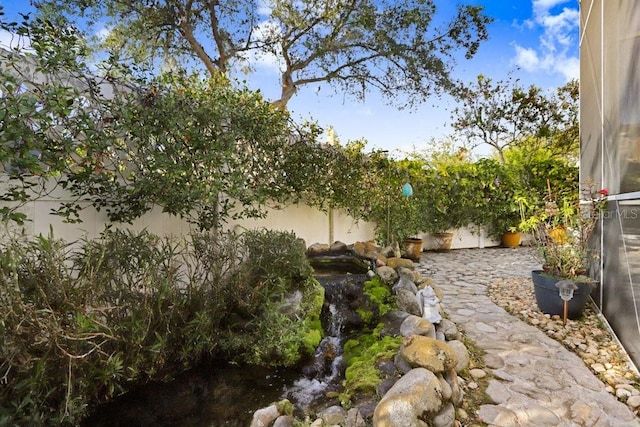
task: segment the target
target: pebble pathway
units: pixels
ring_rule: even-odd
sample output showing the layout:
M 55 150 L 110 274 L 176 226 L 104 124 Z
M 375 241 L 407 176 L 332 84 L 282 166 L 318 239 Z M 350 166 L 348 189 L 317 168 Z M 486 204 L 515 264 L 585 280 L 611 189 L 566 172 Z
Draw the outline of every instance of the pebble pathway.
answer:
M 496 280 L 515 277 L 530 277 L 531 270 L 541 268 L 530 249 L 489 248 L 485 249 L 463 249 L 442 253 L 424 252 L 417 269 L 444 292 L 443 308 L 450 319 L 457 324 L 475 344 L 486 352 L 484 359 L 487 370 L 492 376 L 486 392 L 493 404 L 482 404 L 477 415 L 484 422 L 491 426 L 506 427 L 543 426 L 638 427 L 640 422 L 629 408 L 605 390 L 605 386 L 576 355 L 538 329 L 520 320 L 492 302 L 487 293 L 486 286 Z

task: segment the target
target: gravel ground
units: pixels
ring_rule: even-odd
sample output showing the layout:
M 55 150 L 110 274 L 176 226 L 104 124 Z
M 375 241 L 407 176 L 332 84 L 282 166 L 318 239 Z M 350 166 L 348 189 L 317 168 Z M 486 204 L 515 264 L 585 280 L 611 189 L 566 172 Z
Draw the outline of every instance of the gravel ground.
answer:
M 560 316 L 552 316 L 542 313 L 537 307 L 530 278 L 511 278 L 497 281 L 487 287 L 488 294 L 495 303 L 513 315 L 538 328 L 578 355 L 606 386 L 608 391 L 630 407 L 636 415 L 640 417 L 640 377 L 629 361 L 628 357 L 608 328 L 592 306 L 587 307 L 582 318 L 578 320 L 568 320 L 565 327 Z

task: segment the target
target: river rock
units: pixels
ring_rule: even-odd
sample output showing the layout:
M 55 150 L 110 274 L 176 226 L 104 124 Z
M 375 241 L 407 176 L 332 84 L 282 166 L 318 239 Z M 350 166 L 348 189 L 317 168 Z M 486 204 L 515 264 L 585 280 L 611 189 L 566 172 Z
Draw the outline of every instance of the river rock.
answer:
M 278 418 L 280 414 L 276 405 L 272 405 L 258 410 L 254 413 L 252 421 L 250 427 L 267 427 Z
M 446 343 L 452 348 L 455 353 L 458 361 L 455 367 L 456 372 L 461 372 L 469 366 L 470 360 L 470 356 L 468 350 L 463 342 L 458 340 L 453 340 Z
M 353 251 L 357 254 L 363 257 L 370 258 L 376 258 L 379 254 L 380 250 L 378 246 L 373 241 L 369 241 L 363 242 L 362 241 L 353 243 Z
M 273 425 L 273 427 L 292 427 L 294 426 L 295 418 L 292 416 L 287 415 L 283 415 L 278 417 L 275 421 Z
M 400 353 L 396 353 L 394 357 L 394 364 L 397 370 L 402 373 L 405 374 L 412 370 L 413 368 L 408 362 Z
M 445 342 L 432 338 L 416 335 L 404 338 L 401 346 L 399 352 L 406 361 L 413 367 L 423 367 L 435 373 L 444 372 L 454 368 L 458 362 L 456 354 L 452 348 Z
M 378 275 L 384 283 L 391 287 L 395 284 L 398 279 L 398 274 L 395 269 L 389 266 L 381 266 L 376 269 Z
M 640 395 L 636 395 L 629 397 L 626 403 L 627 403 L 627 405 L 634 409 L 640 407 Z
M 436 334 L 435 327 L 432 323 L 425 319 L 421 317 L 414 315 L 409 315 L 402 323 L 400 327 L 400 334 L 403 336 L 420 335 L 435 338 Z
M 412 269 L 404 267 L 399 267 L 396 269 L 399 275 L 399 278 L 403 278 L 411 282 L 415 283 L 416 275 L 420 274 L 416 271 Z
M 351 408 L 347 413 L 347 415 L 345 427 L 366 427 L 366 421 L 364 417 L 358 408 Z
M 447 382 L 451 388 L 452 392 L 451 398 L 451 402 L 456 406 L 458 406 L 463 402 L 464 392 L 460 384 L 459 378 L 454 368 L 444 373 L 444 378 Z
M 469 371 L 469 373 L 473 379 L 479 379 L 484 378 L 488 375 L 487 374 L 484 370 L 478 368 L 474 368 Z
M 425 412 L 438 412 L 442 406 L 442 392 L 441 385 L 436 375 L 424 368 L 415 368 L 402 377 L 383 397 L 375 409 L 373 423 L 376 427 L 401 427 L 427 425 L 420 420 Z
M 399 273 L 399 279 L 396 284 L 391 288 L 395 294 L 400 289 L 405 289 L 411 292 L 415 295 L 418 291 L 417 287 L 411 278 L 407 278 L 405 274 Z M 400 270 L 405 270 L 407 269 L 401 268 Z
M 380 333 L 381 337 L 388 336 L 396 336 L 400 335 L 400 330 L 401 326 L 404 321 L 410 314 L 404 311 L 394 310 L 384 315 L 381 320 L 384 325 L 383 329 Z
M 440 381 L 442 388 L 442 397 L 444 401 L 451 399 L 452 395 L 452 391 L 451 387 L 442 374 L 443 373 L 438 373 L 437 376 L 439 381 Z
M 323 421 L 324 425 L 344 425 L 347 417 L 347 411 L 340 406 L 332 406 L 320 412 L 319 416 Z
M 434 427 L 453 427 L 455 420 L 455 408 L 453 404 L 449 402 L 449 403 L 445 404 L 444 406 L 433 419 L 432 423 Z
M 412 270 L 416 268 L 415 267 L 414 263 L 410 259 L 394 257 L 391 257 L 387 258 L 387 266 L 395 269 L 400 267 L 404 267 Z
M 420 316 L 421 314 L 421 309 L 415 296 L 412 292 L 405 289 L 398 289 L 396 295 L 396 302 L 399 309 L 413 315 Z
M 329 252 L 330 246 L 327 244 L 317 243 L 313 244 L 307 248 L 306 253 L 307 255 L 312 256 L 320 255 Z
M 330 249 L 329 247 L 330 252 L 338 252 L 343 253 L 341 252 L 346 252 L 350 249 L 346 243 L 339 241 L 335 241 L 334 243 L 330 245 Z
M 457 340 L 461 337 L 458 329 L 455 323 L 448 319 L 445 318 L 440 321 L 438 325 L 438 330 L 443 332 L 447 341 L 453 340 Z

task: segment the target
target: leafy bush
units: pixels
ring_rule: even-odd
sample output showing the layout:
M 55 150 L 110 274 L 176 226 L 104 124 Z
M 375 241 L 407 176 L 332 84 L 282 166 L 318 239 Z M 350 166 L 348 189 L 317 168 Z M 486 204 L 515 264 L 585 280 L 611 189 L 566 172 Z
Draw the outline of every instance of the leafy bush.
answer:
M 102 402 L 150 380 L 164 380 L 210 356 L 225 357 L 233 361 L 276 365 L 293 364 L 308 351 L 311 341 L 318 340 L 319 314 L 322 302 L 321 288 L 314 279 L 304 256 L 304 248 L 293 234 L 262 231 L 250 232 L 240 236 L 231 233 L 218 237 L 203 233 L 179 240 L 158 237 L 147 232 L 107 231 L 97 240 L 83 242 L 74 249 L 63 241 L 41 236 L 29 241 L 21 237 L 8 238 L 0 247 L 0 377 L 4 383 L 0 391 L 0 424 L 39 425 L 77 424 L 88 412 L 90 404 Z M 300 291 L 299 304 L 295 311 L 288 309 L 287 300 Z

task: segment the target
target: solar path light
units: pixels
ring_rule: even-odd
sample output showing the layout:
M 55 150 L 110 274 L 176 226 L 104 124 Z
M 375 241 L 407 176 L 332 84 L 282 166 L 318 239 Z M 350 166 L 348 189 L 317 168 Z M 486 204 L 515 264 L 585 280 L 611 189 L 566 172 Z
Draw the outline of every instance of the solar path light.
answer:
M 578 287 L 574 282 L 567 280 L 562 280 L 556 283 L 556 285 L 559 289 L 559 293 L 560 297 L 563 301 L 563 325 L 566 326 L 568 314 L 568 303 L 573 297 L 574 292 Z

